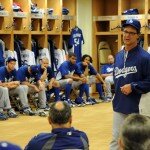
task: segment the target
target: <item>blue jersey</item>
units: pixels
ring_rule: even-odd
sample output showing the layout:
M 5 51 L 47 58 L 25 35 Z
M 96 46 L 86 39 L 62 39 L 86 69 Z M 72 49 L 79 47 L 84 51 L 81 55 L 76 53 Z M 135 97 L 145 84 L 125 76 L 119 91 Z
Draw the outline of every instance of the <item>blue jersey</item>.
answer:
M 115 96 L 113 102 L 113 107 L 114 111 L 124 113 L 124 114 L 137 113 L 139 112 L 139 107 L 138 107 L 142 92 L 143 93 L 145 93 L 150 91 L 150 55 L 139 46 L 136 46 L 136 47 L 129 51 L 127 57 L 125 57 L 125 52 L 126 51 L 122 50 L 116 55 L 114 66 L 114 76 L 115 92 Z M 126 84 L 131 84 L 132 90 L 132 92 L 128 95 L 126 95 L 122 93 L 120 88 Z
M 54 150 L 73 149 L 77 149 L 88 150 L 89 148 L 89 144 L 87 136 L 84 132 L 77 130 L 76 130 L 73 128 L 57 128 L 52 130 L 52 133 L 42 133 L 34 137 L 29 143 L 26 147 L 25 150 L 35 150 L 50 149 Z
M 9 72 L 7 71 L 6 66 L 2 66 L 4 67 L 0 67 L 0 82 L 7 82 L 16 81 L 16 69 L 12 70 L 14 71 Z
M 103 65 L 101 69 L 101 74 L 108 74 L 112 73 L 114 68 L 114 64 L 105 64 L 107 65 Z
M 21 82 L 22 82 L 26 81 L 30 83 L 34 83 L 38 81 L 39 79 L 40 81 L 40 76 L 37 74 L 30 74 L 28 71 L 28 66 L 23 66 L 19 68 L 17 72 L 17 79 Z
M 48 80 L 51 80 L 51 78 L 54 78 L 54 72 L 53 72 L 51 67 L 49 65 L 47 68 L 47 76 Z M 39 75 L 41 77 L 44 71 L 45 70 L 41 68 L 41 65 L 38 65 Z
M 82 57 L 82 45 L 84 42 L 82 31 L 82 30 L 77 27 L 73 29 L 72 28 L 70 40 L 69 43 L 69 45 L 73 46 L 74 50 L 74 52 L 77 58 L 77 62 L 80 62 Z
M 89 64 L 88 67 L 89 75 L 97 75 L 97 72 L 91 64 Z M 86 68 L 86 66 L 84 66 L 82 62 L 80 62 L 77 64 L 82 73 L 83 75 Z
M 71 64 L 71 62 L 70 61 L 66 61 L 62 63 L 58 70 L 58 74 L 60 72 L 62 79 L 65 79 L 65 75 L 73 74 L 72 75 L 75 73 L 78 75 L 81 75 L 82 73 L 79 69 L 77 65 L 78 64 Z

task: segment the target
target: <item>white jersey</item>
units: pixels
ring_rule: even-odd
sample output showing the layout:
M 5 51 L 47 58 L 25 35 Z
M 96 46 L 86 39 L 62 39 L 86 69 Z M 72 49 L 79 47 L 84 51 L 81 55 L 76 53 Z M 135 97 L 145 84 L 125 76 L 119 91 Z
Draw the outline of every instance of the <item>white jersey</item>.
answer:
M 17 71 L 19 67 L 18 63 L 18 59 L 16 51 L 8 50 L 6 51 L 5 52 L 6 61 L 8 57 L 13 57 L 17 60 L 16 63 L 15 68 Z
M 54 55 L 56 62 L 56 64 L 54 64 L 54 71 L 58 71 L 57 70 L 64 61 L 66 60 L 65 51 L 60 49 L 56 49 L 55 51 L 54 49 Z
M 43 58 L 45 57 L 48 58 L 50 66 L 51 66 L 51 60 L 49 50 L 46 48 L 42 48 L 44 49 L 39 50 L 39 55 L 38 59 L 39 61 Z
M 36 65 L 35 61 L 35 57 L 34 52 L 33 52 L 30 50 L 27 49 L 21 52 L 21 57 L 22 65 L 27 65 L 31 66 L 32 65 Z

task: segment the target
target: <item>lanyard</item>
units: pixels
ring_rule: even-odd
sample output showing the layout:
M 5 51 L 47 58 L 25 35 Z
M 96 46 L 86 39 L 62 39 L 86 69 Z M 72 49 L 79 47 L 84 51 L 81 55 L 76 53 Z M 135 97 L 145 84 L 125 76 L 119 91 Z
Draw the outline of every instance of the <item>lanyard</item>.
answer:
M 129 52 L 124 50 L 124 67 L 125 69 L 125 65 L 128 54 L 128 53 Z

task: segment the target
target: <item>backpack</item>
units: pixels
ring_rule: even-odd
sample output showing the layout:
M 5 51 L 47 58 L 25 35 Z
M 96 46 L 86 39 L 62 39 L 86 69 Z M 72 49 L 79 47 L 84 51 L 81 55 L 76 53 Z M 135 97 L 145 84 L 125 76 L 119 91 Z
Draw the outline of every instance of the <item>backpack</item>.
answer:
M 111 50 L 109 46 L 108 42 L 104 41 L 101 41 L 98 46 L 99 59 L 99 63 L 101 64 L 105 64 L 108 63 L 108 57 L 111 53 Z

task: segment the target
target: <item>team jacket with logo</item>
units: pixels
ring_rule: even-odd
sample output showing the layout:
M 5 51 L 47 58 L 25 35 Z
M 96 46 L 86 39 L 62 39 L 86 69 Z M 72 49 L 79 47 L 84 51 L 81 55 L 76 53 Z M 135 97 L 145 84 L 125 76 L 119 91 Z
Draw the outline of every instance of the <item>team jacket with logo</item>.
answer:
M 57 128 L 52 130 L 52 133 L 42 133 L 34 137 L 29 143 L 26 147 L 25 150 L 40 150 L 44 149 L 49 150 L 62 150 L 66 149 L 71 150 L 75 149 L 82 150 L 88 150 L 89 148 L 89 144 L 87 136 L 84 132 L 77 130 L 76 130 L 73 128 Z
M 136 47 L 129 51 L 127 57 L 125 57 L 125 51 L 123 50 L 120 51 L 116 56 L 114 67 L 114 72 L 115 92 L 115 96 L 113 102 L 113 107 L 114 111 L 124 113 L 124 114 L 137 113 L 139 112 L 139 108 L 138 107 L 141 96 L 141 94 L 150 91 L 150 55 L 139 46 L 136 46 Z M 131 93 L 128 95 L 126 95 L 122 93 L 120 88 L 126 84 L 131 84 L 132 89 L 132 93 Z

